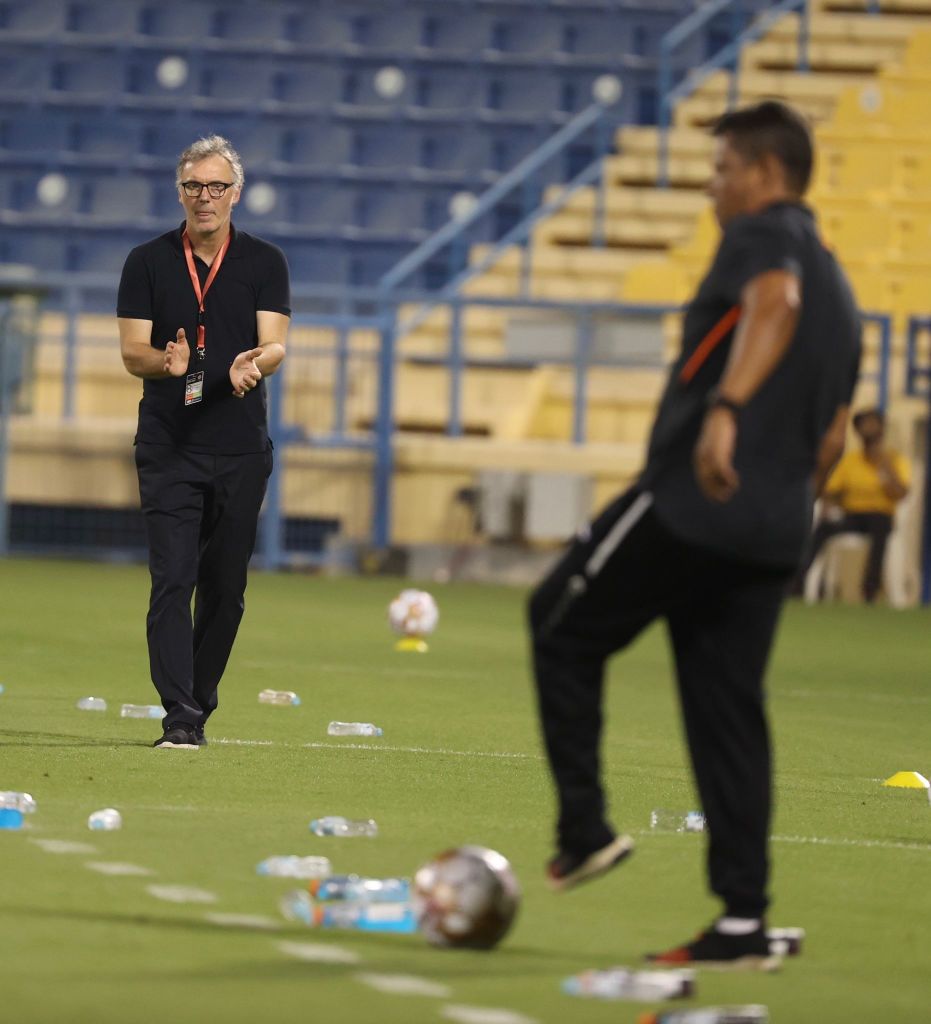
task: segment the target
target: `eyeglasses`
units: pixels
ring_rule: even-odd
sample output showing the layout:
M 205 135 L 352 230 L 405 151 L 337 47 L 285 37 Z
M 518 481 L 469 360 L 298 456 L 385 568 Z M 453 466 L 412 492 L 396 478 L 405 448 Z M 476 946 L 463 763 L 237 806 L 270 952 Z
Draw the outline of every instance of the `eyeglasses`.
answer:
M 211 197 L 217 199 L 221 198 L 229 188 L 234 187 L 234 183 L 226 183 L 218 181 L 210 182 L 205 184 L 193 181 L 187 181 L 179 183 L 187 196 L 193 198 L 200 197 L 205 187 Z

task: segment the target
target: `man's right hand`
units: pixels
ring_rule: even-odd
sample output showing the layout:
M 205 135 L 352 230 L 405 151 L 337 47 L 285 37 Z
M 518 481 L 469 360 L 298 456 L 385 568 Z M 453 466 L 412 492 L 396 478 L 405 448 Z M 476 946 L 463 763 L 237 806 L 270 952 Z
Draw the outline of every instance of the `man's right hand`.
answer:
M 187 372 L 190 359 L 190 349 L 186 337 L 184 328 L 177 330 L 176 340 L 167 342 L 165 353 L 164 370 L 167 376 L 176 377 L 183 377 Z

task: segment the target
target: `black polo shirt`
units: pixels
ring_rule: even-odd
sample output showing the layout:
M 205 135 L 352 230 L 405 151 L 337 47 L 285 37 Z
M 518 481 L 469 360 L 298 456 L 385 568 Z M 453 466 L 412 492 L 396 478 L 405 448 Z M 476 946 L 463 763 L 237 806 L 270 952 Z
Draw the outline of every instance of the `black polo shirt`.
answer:
M 779 202 L 753 215 L 737 217 L 727 226 L 710 269 L 685 314 L 681 354 L 673 365 L 654 425 L 641 486 L 653 492 L 656 514 L 672 533 L 689 542 L 745 562 L 791 567 L 799 562 L 810 528 L 813 496 L 812 483 L 821 441 L 841 405 L 849 404 L 858 375 L 860 355 L 860 321 L 850 286 L 832 254 L 821 244 L 811 210 L 799 203 Z M 789 270 L 801 280 L 802 305 L 796 333 L 782 362 L 739 415 L 735 461 L 741 487 L 730 502 L 716 504 L 702 495 L 691 462 L 705 414 L 708 396 L 722 377 L 740 310 L 741 291 L 755 276 L 775 269 Z
M 144 379 L 136 442 L 170 445 L 215 454 L 235 454 L 264 451 L 268 448 L 266 382 L 239 399 L 233 396 L 228 372 L 236 355 L 258 345 L 256 312 L 260 310 L 290 315 L 289 273 L 284 255 L 278 247 L 232 227 L 229 250 L 205 298 L 205 360 L 196 356 L 198 305 L 182 247 L 182 226 L 133 249 L 126 259 L 119 288 L 117 316 L 152 321 L 151 345 L 163 350 L 183 326 L 192 352 L 187 374 L 204 372 L 202 401 L 185 406 L 186 378 Z M 195 255 L 195 263 L 202 289 L 209 273 L 209 267 Z

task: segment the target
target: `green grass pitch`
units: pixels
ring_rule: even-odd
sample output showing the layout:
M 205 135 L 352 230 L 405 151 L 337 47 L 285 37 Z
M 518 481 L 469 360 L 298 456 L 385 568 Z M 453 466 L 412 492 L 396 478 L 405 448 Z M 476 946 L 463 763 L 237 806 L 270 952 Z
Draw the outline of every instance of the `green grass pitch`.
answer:
M 636 963 L 643 951 L 683 940 L 709 921 L 717 908 L 704 889 L 702 836 L 648 834 L 650 809 L 694 807 L 664 633 L 655 628 L 611 665 L 604 755 L 615 823 L 638 839 L 636 856 L 601 882 L 555 896 L 543 887 L 541 865 L 550 853 L 553 801 L 539 740 L 528 672 L 522 591 L 459 584 L 433 588 L 442 616 L 428 655 L 395 654 L 384 611 L 399 582 L 252 574 L 244 622 L 209 732 L 214 744 L 196 752 L 152 750 L 159 723 L 119 718 L 120 702 L 153 702 L 143 643 L 148 577 L 141 567 L 10 560 L 0 569 L 0 789 L 30 791 L 40 808 L 22 832 L 0 832 L 0 1019 L 23 1024 L 133 1024 L 137 1022 L 441 1022 L 447 1004 L 504 1008 L 540 1023 L 633 1022 L 647 1006 L 573 999 L 560 993 L 561 978 L 589 967 Z M 929 618 L 925 611 L 789 606 L 769 679 L 777 756 L 772 925 L 803 925 L 808 934 L 804 952 L 773 976 L 702 973 L 694 1005 L 753 1002 L 767 1004 L 774 1024 L 931 1021 L 931 809 L 923 791 L 883 788 L 879 781 L 901 768 L 931 774 Z M 327 854 L 337 872 L 407 875 L 432 854 L 465 841 L 489 845 L 511 858 L 525 895 L 515 929 L 494 953 L 438 952 L 417 937 L 314 932 L 283 922 L 276 932 L 222 927 L 205 920 L 207 912 L 277 915 L 277 899 L 295 883 L 256 876 L 255 864 L 268 854 Z M 314 838 L 307 829 L 310 818 L 328 813 L 375 817 L 382 832 L 374 839 Z M 363 972 L 412 975 L 449 988 L 445 996 L 382 995 L 356 977 Z M 306 963 L 280 951 L 280 942 L 319 942 L 357 957 L 357 963 Z M 176 904 L 155 900 L 145 888 L 152 883 L 199 887 L 217 895 L 215 905 Z M 325 735 L 330 719 L 374 721 L 386 730 L 381 740 L 338 740 Z M 88 813 L 108 805 L 121 809 L 125 826 L 112 834 L 87 831 Z M 151 877 L 105 876 L 87 868 L 87 861 L 129 862 L 151 870 Z M 256 694 L 265 687 L 296 690 L 304 702 L 297 708 L 259 705 Z M 93 854 L 51 854 L 34 841 L 42 838 L 90 843 Z M 75 701 L 86 694 L 108 699 L 106 714 L 77 712 Z

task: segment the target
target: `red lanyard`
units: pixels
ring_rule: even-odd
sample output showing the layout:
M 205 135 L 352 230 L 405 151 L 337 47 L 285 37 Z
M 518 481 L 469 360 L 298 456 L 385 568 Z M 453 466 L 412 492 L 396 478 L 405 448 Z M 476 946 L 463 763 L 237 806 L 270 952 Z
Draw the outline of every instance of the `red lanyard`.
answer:
M 202 291 L 194 259 L 193 251 L 186 226 L 182 234 L 182 240 L 187 266 L 196 298 L 199 304 L 196 350 L 199 358 L 204 360 L 205 354 L 205 298 L 219 271 L 231 242 L 231 235 L 228 236 L 214 259 Z

